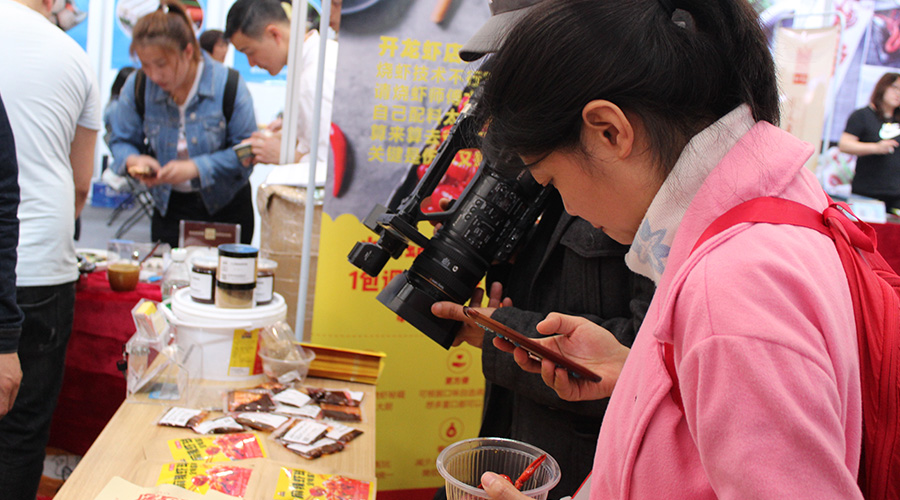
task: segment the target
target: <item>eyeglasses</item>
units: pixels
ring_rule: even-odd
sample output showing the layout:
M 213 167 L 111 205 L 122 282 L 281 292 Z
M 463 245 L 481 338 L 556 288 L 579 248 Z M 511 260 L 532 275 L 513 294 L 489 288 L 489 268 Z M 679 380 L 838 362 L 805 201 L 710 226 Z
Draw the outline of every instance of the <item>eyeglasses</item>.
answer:
M 900 92 L 900 85 L 889 85 L 886 90 L 889 89 L 891 89 L 895 91 Z

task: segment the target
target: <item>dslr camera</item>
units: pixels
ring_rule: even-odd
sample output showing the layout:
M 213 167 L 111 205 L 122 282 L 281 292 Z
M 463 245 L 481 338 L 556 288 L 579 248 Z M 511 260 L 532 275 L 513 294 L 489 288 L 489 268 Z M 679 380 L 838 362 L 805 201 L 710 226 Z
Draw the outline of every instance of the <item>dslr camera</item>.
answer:
M 370 276 L 377 277 L 390 258 L 399 258 L 411 243 L 423 249 L 409 268 L 398 275 L 377 295 L 377 300 L 446 349 L 450 348 L 461 324 L 456 321 L 439 318 L 431 314 L 431 306 L 437 301 L 451 301 L 462 305 L 469 300 L 491 264 L 508 260 L 518 248 L 542 211 L 548 192 L 523 168 L 513 175 L 484 160 L 458 199 L 452 202 L 448 211 L 426 214 L 421 210 L 422 202 L 433 193 L 459 150 L 479 147 L 480 137 L 471 110 L 464 110 L 437 151 L 434 159 L 413 190 L 393 207 L 375 205 L 363 224 L 379 236 L 377 243 L 357 242 L 348 257 L 350 262 Z M 417 230 L 417 224 L 424 220 L 442 224 L 430 239 Z

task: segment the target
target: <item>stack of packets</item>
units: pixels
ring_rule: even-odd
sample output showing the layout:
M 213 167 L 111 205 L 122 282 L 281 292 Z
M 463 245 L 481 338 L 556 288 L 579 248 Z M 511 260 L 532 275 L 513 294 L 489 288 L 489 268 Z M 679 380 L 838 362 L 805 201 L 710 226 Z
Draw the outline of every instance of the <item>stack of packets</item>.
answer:
M 171 406 L 158 420 L 158 425 L 189 428 L 200 434 L 214 436 L 173 440 L 168 443 L 174 459 L 190 462 L 220 462 L 265 456 L 263 448 L 256 435 L 246 431 L 253 430 L 271 433 L 269 438 L 308 460 L 344 450 L 346 444 L 362 434 L 361 430 L 344 423 L 362 422 L 361 405 L 364 393 L 347 390 L 336 390 L 313 387 L 296 388 L 270 382 L 256 388 L 227 391 L 223 401 L 224 415 L 211 419 L 209 411 Z

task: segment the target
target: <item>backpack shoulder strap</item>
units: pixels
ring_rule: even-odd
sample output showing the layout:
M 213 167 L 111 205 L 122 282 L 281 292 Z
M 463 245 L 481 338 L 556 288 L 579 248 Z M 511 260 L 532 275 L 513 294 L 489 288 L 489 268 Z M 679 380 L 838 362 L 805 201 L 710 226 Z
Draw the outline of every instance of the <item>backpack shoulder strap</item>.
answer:
M 145 102 L 146 74 L 139 68 L 135 73 L 135 88 L 134 90 L 136 110 L 142 122 L 143 121 L 145 110 Z
M 831 238 L 834 237 L 824 222 L 823 213 L 795 201 L 772 197 L 759 197 L 740 204 L 727 211 L 712 222 L 697 240 L 692 248 L 691 254 L 705 242 L 714 236 L 738 224 L 749 222 L 756 223 L 788 224 L 813 229 Z M 673 401 L 684 414 L 683 402 L 675 366 L 673 343 L 663 343 L 663 351 L 665 367 L 673 383 L 671 394 Z
M 790 200 L 772 197 L 759 197 L 733 207 L 711 223 L 698 239 L 691 251 L 691 253 L 710 238 L 735 225 L 747 222 L 760 223 L 787 224 L 811 228 L 833 239 L 832 233 L 825 224 L 823 214 L 803 204 Z
M 722 215 L 707 228 L 694 246 L 694 250 L 711 237 L 732 226 L 745 222 L 789 224 L 813 229 L 830 237 L 833 241 L 848 281 L 855 321 L 859 350 L 863 427 L 862 458 L 859 474 L 859 484 L 865 498 L 880 499 L 900 498 L 900 378 L 900 278 L 887 264 L 877 251 L 877 239 L 872 228 L 854 216 L 846 204 L 833 202 L 821 213 L 796 202 L 774 198 L 758 198 L 741 204 Z M 673 385 L 670 392 L 675 403 L 684 415 L 684 408 L 674 358 L 674 345 L 665 342 L 662 347 L 665 366 Z
M 223 113 L 227 122 L 229 122 L 233 113 L 239 77 L 239 71 L 229 67 L 223 98 Z

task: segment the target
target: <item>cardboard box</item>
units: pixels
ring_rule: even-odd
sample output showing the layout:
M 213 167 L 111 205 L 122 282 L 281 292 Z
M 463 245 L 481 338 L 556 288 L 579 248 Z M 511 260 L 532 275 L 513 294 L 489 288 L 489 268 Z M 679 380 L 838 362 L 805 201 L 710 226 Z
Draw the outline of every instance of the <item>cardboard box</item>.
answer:
M 299 298 L 300 273 L 306 201 L 306 189 L 291 186 L 263 184 L 258 188 L 257 203 L 261 221 L 260 244 L 260 256 L 277 261 L 274 290 L 284 297 L 288 308 L 287 321 L 295 331 L 299 330 L 296 325 L 297 305 Z M 322 211 L 322 205 L 319 201 L 315 206 L 314 221 L 311 241 L 310 272 L 306 308 L 305 324 L 303 340 L 308 341 L 311 334 L 312 318 Z

